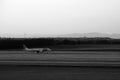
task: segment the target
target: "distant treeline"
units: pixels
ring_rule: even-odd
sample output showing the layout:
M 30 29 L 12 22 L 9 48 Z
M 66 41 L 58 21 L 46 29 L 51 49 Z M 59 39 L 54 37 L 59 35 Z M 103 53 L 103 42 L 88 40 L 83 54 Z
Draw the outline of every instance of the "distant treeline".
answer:
M 85 37 L 81 38 L 0 38 L 0 49 L 21 49 L 23 44 L 24 44 L 30 47 L 46 47 L 58 45 L 77 45 L 92 44 L 98 44 L 96 45 L 103 44 L 120 44 L 120 39 L 105 38 L 88 38 Z

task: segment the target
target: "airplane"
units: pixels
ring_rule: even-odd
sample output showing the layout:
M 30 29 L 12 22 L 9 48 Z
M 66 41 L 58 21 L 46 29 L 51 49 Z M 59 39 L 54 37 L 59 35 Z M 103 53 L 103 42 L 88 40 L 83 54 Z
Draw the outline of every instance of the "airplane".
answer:
M 30 52 L 42 53 L 47 51 L 51 51 L 51 49 L 49 48 L 29 48 L 25 45 L 23 45 L 24 50 Z

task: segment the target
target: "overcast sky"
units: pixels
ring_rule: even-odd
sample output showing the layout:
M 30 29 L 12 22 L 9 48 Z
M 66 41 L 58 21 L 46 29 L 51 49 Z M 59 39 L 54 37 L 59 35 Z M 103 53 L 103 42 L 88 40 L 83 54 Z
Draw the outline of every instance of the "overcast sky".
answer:
M 111 33 L 120 33 L 120 0 L 0 0 L 0 34 L 8 33 L 11 34 L 58 34 L 77 33 L 87 33 L 92 32 Z

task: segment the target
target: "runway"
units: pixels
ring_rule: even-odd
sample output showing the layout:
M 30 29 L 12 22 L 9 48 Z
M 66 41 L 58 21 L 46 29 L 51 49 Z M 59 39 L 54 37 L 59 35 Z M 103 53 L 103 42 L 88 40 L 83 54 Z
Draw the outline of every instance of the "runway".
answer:
M 46 52 L 41 54 L 37 54 L 32 52 L 18 51 L 0 51 L 0 80 L 120 80 L 120 52 L 113 52 L 109 51 L 105 52 L 101 51 L 98 52 L 94 51 L 86 52 L 88 51 L 58 51 Z
M 116 52 L 112 51 L 114 52 L 109 51 L 105 52 L 106 51 L 56 51 L 46 52 L 38 54 L 33 52 L 19 51 L 0 51 L 0 65 L 31 65 L 48 66 L 96 66 L 107 67 L 105 66 L 112 67 L 119 67 L 120 65 L 120 52 Z

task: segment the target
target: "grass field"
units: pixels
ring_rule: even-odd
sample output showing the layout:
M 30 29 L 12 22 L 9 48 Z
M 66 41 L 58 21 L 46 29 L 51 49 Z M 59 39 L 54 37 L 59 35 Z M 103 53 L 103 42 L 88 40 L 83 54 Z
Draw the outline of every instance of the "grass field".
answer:
M 67 51 L 65 50 L 70 51 L 120 51 L 120 45 L 118 44 L 113 44 L 115 45 L 109 44 L 110 45 L 106 44 L 98 44 L 100 45 L 96 44 L 88 44 L 84 45 L 86 44 L 83 44 L 79 45 L 60 45 L 52 46 L 51 48 L 55 50 L 56 50 L 60 51 L 58 50 L 63 51 Z
M 101 68 L 85 67 L 49 67 L 33 66 L 0 66 L 0 80 L 120 80 L 120 68 Z

